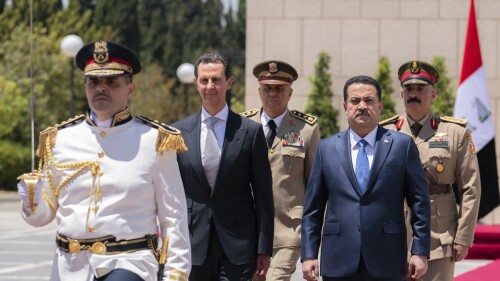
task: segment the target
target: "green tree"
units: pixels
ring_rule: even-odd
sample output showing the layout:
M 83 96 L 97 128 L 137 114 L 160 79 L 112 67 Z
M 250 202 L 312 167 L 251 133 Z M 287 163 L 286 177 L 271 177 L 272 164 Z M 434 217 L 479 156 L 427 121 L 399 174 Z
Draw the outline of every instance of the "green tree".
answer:
M 226 24 L 224 28 L 223 45 L 227 50 L 222 50 L 222 53 L 231 53 L 231 60 L 232 70 L 235 77 L 235 80 L 232 87 L 230 95 L 230 101 L 231 109 L 236 112 L 242 112 L 245 108 L 244 104 L 245 86 L 245 60 L 244 53 L 246 41 L 246 6 L 244 0 L 239 0 L 238 9 L 235 20 L 232 8 L 224 15 Z
M 138 23 L 138 0 L 129 0 L 125 1 L 119 0 L 108 0 L 104 1 L 97 1 L 94 9 L 93 10 L 93 25 L 98 26 L 111 26 L 117 31 L 113 37 L 100 39 L 112 39 L 113 41 L 117 41 L 124 44 L 135 52 L 138 53 L 140 49 L 141 38 Z
M 383 109 L 380 118 L 380 121 L 393 116 L 396 114 L 395 107 L 395 103 L 392 98 L 391 94 L 395 91 L 392 86 L 392 75 L 390 67 L 390 62 L 388 58 L 384 56 L 379 58 L 378 64 L 378 68 L 374 76 L 374 78 L 378 81 L 381 86 L 382 91 L 382 95 Z
M 95 35 L 100 36 L 101 32 L 108 29 L 105 27 L 93 28 L 89 26 L 90 13 L 80 15 L 77 10 L 50 9 L 50 13 L 37 13 L 37 21 L 33 22 L 33 34 L 30 35 L 29 21 L 19 15 L 29 15 L 29 5 L 22 5 L 26 0 L 15 1 L 16 5 L 7 5 L 0 16 L 0 39 L 2 43 L 0 47 L 0 77 L 9 77 L 0 81 L 0 100 L 11 102 L 16 105 L 9 104 L 14 109 L 0 108 L 0 113 L 8 114 L 9 119 L 1 130 L 7 133 L 0 134 L 0 159 L 2 163 L 0 167 L 0 186 L 15 185 L 16 178 L 11 176 L 12 171 L 29 171 L 31 139 L 30 102 L 32 81 L 35 109 L 35 133 L 64 120 L 68 118 L 69 98 L 69 82 L 70 60 L 60 50 L 60 42 L 65 35 L 72 33 L 79 34 L 85 41 Z M 77 107 L 83 111 L 86 106 L 82 79 L 75 79 L 78 100 Z M 48 0 L 35 1 L 41 7 L 49 7 L 56 1 Z M 33 43 L 33 52 L 31 52 L 31 39 Z M 5 29 L 11 25 L 12 29 Z
M 455 99 L 454 90 L 451 86 L 451 81 L 447 74 L 447 69 L 445 63 L 445 58 L 441 56 L 433 56 L 432 64 L 435 68 L 439 74 L 439 79 L 435 86 L 437 94 L 435 99 L 432 105 L 432 112 L 433 112 L 442 116 L 453 116 L 453 111 Z
M 338 111 L 332 106 L 333 93 L 331 89 L 332 82 L 330 74 L 328 73 L 331 56 L 322 50 L 319 54 L 317 63 L 315 65 L 315 75 L 309 78 L 312 85 L 310 93 L 308 97 L 305 111 L 318 117 L 318 121 L 320 128 L 321 138 L 323 138 L 338 132 L 339 128 L 337 122 Z

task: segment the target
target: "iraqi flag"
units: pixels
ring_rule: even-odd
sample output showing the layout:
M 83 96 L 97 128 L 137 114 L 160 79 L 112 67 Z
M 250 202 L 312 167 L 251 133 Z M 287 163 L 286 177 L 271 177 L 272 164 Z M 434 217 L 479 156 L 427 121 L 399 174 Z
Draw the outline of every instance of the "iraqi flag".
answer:
M 472 134 L 473 140 L 478 152 L 477 154 L 479 166 L 482 191 L 478 218 L 483 217 L 500 204 L 499 189 L 497 171 L 495 145 L 495 131 L 488 93 L 486 76 L 482 62 L 479 39 L 476 22 L 474 4 L 474 0 L 471 0 L 470 11 L 465 45 L 463 62 L 459 85 L 457 91 L 454 113 L 454 117 L 464 118 L 468 120 L 468 127 Z

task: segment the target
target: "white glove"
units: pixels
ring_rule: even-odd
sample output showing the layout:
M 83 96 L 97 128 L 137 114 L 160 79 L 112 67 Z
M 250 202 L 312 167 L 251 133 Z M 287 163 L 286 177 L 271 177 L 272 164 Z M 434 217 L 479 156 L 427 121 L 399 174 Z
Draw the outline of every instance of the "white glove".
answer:
M 21 198 L 23 204 L 23 208 L 27 210 L 31 210 L 29 199 L 28 192 L 26 184 L 24 180 L 20 180 L 18 184 L 17 185 L 18 192 Z M 40 202 L 42 195 L 42 182 L 43 181 L 39 180 L 35 188 L 34 199 L 35 206 Z

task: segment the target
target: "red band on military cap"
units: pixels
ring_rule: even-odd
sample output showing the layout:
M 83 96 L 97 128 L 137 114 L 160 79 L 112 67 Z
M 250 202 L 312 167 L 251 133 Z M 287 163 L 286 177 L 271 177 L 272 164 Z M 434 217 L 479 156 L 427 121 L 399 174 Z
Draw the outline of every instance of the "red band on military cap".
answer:
M 429 73 L 422 70 L 418 73 L 413 73 L 409 70 L 408 70 L 401 75 L 400 81 L 402 82 L 408 79 L 409 78 L 423 78 L 426 80 L 428 80 L 434 84 L 436 83 L 436 77 L 435 77 Z M 428 79 L 425 79 L 426 78 Z
M 110 58 L 106 61 L 109 62 L 115 62 L 126 65 L 130 67 L 131 67 L 130 63 L 127 62 L 127 61 L 117 58 Z M 96 60 L 92 58 L 92 59 L 87 60 L 85 65 L 88 65 L 92 63 L 97 63 L 94 61 Z

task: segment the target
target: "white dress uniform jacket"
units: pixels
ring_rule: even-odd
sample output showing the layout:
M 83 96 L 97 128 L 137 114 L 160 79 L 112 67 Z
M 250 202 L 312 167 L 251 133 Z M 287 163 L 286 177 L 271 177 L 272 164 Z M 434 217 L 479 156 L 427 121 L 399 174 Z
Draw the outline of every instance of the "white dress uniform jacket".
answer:
M 23 217 L 28 224 L 38 227 L 46 225 L 56 218 L 59 233 L 74 239 L 90 239 L 113 235 L 117 240 L 142 238 L 146 235 L 153 235 L 159 232 L 169 237 L 168 253 L 163 280 L 187 280 L 191 267 L 190 246 L 187 223 L 187 210 L 183 185 L 180 175 L 176 157 L 176 151 L 171 149 L 158 150 L 162 129 L 165 137 L 170 135 L 161 124 L 152 121 L 131 119 L 127 108 L 128 120 L 122 124 L 108 128 L 95 127 L 87 114 L 87 121 L 83 122 L 83 115 L 58 126 L 57 135 L 51 140 L 47 136 L 38 149 L 44 158 L 43 199 L 39 203 L 34 214 L 30 210 L 23 209 Z M 119 267 L 134 272 L 145 280 L 157 280 L 158 261 L 151 249 L 109 255 L 93 253 L 85 249 L 77 253 L 70 253 L 57 249 L 55 254 L 51 280 L 91 281 Z

